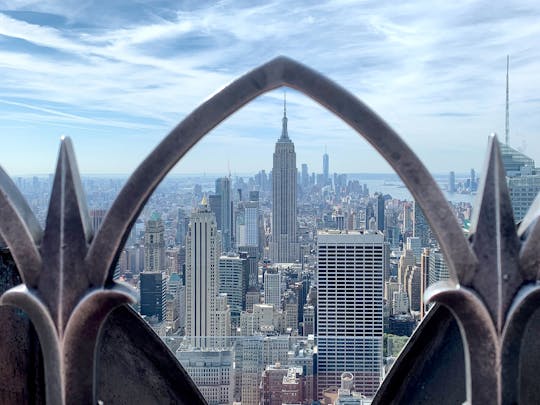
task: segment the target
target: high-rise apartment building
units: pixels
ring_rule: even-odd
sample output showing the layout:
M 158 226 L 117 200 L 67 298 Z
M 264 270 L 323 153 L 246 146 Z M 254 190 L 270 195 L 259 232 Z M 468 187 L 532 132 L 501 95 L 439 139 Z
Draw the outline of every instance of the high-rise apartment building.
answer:
M 276 263 L 287 263 L 294 262 L 299 259 L 299 246 L 297 232 L 297 200 L 297 179 L 296 156 L 294 145 L 288 135 L 286 109 L 284 104 L 284 115 L 282 121 L 282 133 L 276 144 L 273 159 L 272 182 L 272 231 L 271 254 L 272 261 Z
M 198 348 L 206 348 L 212 345 L 209 337 L 216 335 L 216 302 L 219 291 L 219 278 L 218 269 L 221 252 L 221 241 L 216 222 L 214 213 L 209 209 L 207 200 L 204 196 L 201 205 L 191 216 L 186 241 L 186 335 L 191 346 Z
M 317 233 L 317 279 L 318 293 L 317 297 L 318 373 L 318 393 L 329 387 L 339 387 L 341 374 L 346 371 L 354 373 L 356 390 L 368 396 L 373 396 L 380 382 L 382 366 L 383 310 L 384 235 L 379 232 L 351 232 L 328 231 Z

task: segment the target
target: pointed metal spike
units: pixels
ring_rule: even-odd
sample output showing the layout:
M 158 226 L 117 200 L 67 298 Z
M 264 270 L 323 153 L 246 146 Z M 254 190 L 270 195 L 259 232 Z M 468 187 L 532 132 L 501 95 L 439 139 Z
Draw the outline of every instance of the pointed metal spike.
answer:
M 535 280 L 540 279 L 540 249 L 538 249 L 540 242 L 540 194 L 538 194 L 523 220 L 522 220 L 518 229 L 518 236 L 522 239 L 524 239 L 520 254 L 520 267 L 523 277 L 527 280 Z
M 475 206 L 475 211 L 471 229 L 473 249 L 479 260 L 479 265 L 472 282 L 474 289 L 482 296 L 499 332 L 504 324 L 504 317 L 518 288 L 522 284 L 522 279 L 518 269 L 517 255 L 519 250 L 519 241 L 516 233 L 511 202 L 507 187 L 505 172 L 500 152 L 499 142 L 496 136 L 491 136 L 489 140 L 488 153 L 483 172 L 483 177 Z
M 77 302 L 90 285 L 84 262 L 89 242 L 92 236 L 88 212 L 72 145 L 69 138 L 62 138 L 57 166 L 46 223 L 41 250 L 43 255 L 43 264 L 47 271 L 40 276 L 39 290 L 49 308 L 58 330 L 62 330 Z
M 61 137 L 61 148 L 65 157 L 66 169 L 66 185 L 69 185 L 76 197 L 77 198 L 69 201 L 78 211 L 83 228 L 86 241 L 89 243 L 93 236 L 93 230 L 91 224 L 85 193 L 84 192 L 72 142 L 69 137 Z
M 0 239 L 3 239 L 9 248 L 25 284 L 32 286 L 36 285 L 41 267 L 41 257 L 37 246 L 41 241 L 43 232 L 35 216 L 15 184 L 5 171 L 0 166 L 0 213 Z

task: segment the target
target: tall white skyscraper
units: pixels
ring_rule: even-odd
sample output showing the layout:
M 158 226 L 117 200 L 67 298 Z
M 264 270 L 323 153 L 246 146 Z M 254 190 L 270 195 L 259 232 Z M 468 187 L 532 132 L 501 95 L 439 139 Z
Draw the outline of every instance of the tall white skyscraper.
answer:
M 318 294 L 317 298 L 318 372 L 318 389 L 319 393 L 327 387 L 339 387 L 341 374 L 346 371 L 355 374 L 355 390 L 367 396 L 373 396 L 379 385 L 382 367 L 383 313 L 384 235 L 380 232 L 355 232 L 327 231 L 318 233 L 317 247 L 318 259 L 317 278 Z
M 288 135 L 286 109 L 286 105 L 284 102 L 284 115 L 282 121 L 282 133 L 275 146 L 275 152 L 273 156 L 272 187 L 273 192 L 272 197 L 273 201 L 272 212 L 272 229 L 271 257 L 274 263 L 287 263 L 294 262 L 299 259 L 299 246 L 297 234 L 296 202 L 297 194 L 297 179 L 296 156 L 294 145 Z
M 197 210 L 191 215 L 188 232 L 186 236 L 186 334 L 192 347 L 199 348 L 206 348 L 212 345 L 212 340 L 207 337 L 217 335 L 219 331 L 216 316 L 219 287 L 219 259 L 221 252 L 221 237 L 218 231 L 214 213 L 209 209 L 206 197 L 203 197 L 201 204 Z
M 232 402 L 234 391 L 234 363 L 230 345 L 231 326 L 230 311 L 227 301 L 227 294 L 219 294 L 219 259 L 221 252 L 221 234 L 219 233 L 214 213 L 209 208 L 207 200 L 204 196 L 201 205 L 191 216 L 186 241 L 186 336 L 176 355 L 209 404 L 228 404 Z

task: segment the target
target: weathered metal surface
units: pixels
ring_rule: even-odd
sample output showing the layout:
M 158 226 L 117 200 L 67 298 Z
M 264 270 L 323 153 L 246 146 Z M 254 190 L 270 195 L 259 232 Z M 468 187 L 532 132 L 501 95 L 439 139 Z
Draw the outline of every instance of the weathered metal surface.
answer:
M 34 329 L 27 315 L 20 310 L 12 307 L 0 307 L 0 404 L 12 405 L 45 404 L 43 369 L 43 363 L 38 339 Z M 13 287 L 20 284 L 21 280 L 10 252 L 7 248 L 0 246 L 0 294 Z
M 523 334 L 536 324 L 529 321 L 539 304 L 536 282 L 539 271 L 540 255 L 536 247 L 540 237 L 540 230 L 535 211 L 526 218 L 516 234 L 497 141 L 491 141 L 471 242 L 466 240 L 442 193 L 424 166 L 400 137 L 381 119 L 352 94 L 316 72 L 288 58 L 279 57 L 246 74 L 211 97 L 184 119 L 137 168 L 109 210 L 95 238 L 88 224 L 88 214 L 70 141 L 66 138 L 62 141 L 46 227 L 43 233 L 24 200 L 9 177 L 0 168 L 0 233 L 11 251 L 24 283 L 10 289 L 0 297 L 0 303 L 16 306 L 28 314 L 36 330 L 43 353 L 46 403 L 92 404 L 99 398 L 96 391 L 111 398 L 133 398 L 114 395 L 117 375 L 109 380 L 97 368 L 96 360 L 101 349 L 100 336 L 110 311 L 135 298 L 132 290 L 112 280 L 114 266 L 129 230 L 154 190 L 172 168 L 204 135 L 237 110 L 259 95 L 281 86 L 289 86 L 304 93 L 341 118 L 369 142 L 387 161 L 402 179 L 423 211 L 444 252 L 452 282 L 430 287 L 426 296 L 446 306 L 457 320 L 463 341 L 464 370 L 467 402 L 514 403 L 529 397 L 530 390 L 522 384 L 523 364 L 521 350 L 536 347 L 529 342 L 524 346 Z M 182 396 L 168 385 L 172 374 L 179 376 L 192 400 L 203 403 L 203 399 L 166 348 L 157 345 L 156 353 L 141 352 L 145 362 L 151 369 L 163 359 L 163 370 L 158 366 L 149 377 L 149 400 L 169 398 L 173 402 Z M 434 329 L 430 323 L 439 318 L 432 314 L 426 319 L 402 356 L 396 362 L 393 373 L 398 376 L 405 364 L 411 364 L 409 353 L 417 353 L 425 363 L 431 358 L 418 353 L 418 341 L 425 341 Z M 151 341 L 156 338 L 135 314 L 124 312 L 125 319 L 113 318 L 123 327 L 136 330 Z M 137 343 L 113 328 L 108 335 L 113 342 Z M 122 360 L 127 363 L 136 355 L 134 351 Z M 408 381 L 419 381 L 414 369 Z M 398 395 L 395 400 L 402 401 L 412 396 Z M 438 345 L 433 344 L 429 353 L 436 354 Z M 427 384 L 431 384 L 426 374 L 419 373 Z
M 97 397 L 106 404 L 124 405 L 139 404 L 169 404 L 188 405 L 205 403 L 201 395 L 191 379 L 162 341 L 140 317 L 130 307 L 124 306 L 113 311 L 104 325 L 104 330 L 97 360 L 98 364 L 97 383 L 98 390 Z
M 440 404 L 462 404 L 466 398 L 465 358 L 458 325 L 449 310 L 442 306 L 437 306 L 428 312 L 424 321 L 418 326 L 387 375 L 373 400 L 372 405 L 403 404 L 427 405 Z

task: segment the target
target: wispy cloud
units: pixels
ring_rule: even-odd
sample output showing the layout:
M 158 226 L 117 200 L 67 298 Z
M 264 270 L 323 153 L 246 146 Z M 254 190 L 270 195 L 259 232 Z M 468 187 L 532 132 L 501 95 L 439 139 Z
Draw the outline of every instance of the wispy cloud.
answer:
M 504 128 L 504 82 L 505 54 L 511 54 L 511 123 L 517 138 L 526 138 L 529 154 L 540 161 L 538 103 L 531 102 L 540 91 L 538 73 L 540 66 L 540 5 L 531 1 L 513 5 L 476 2 L 461 3 L 437 1 L 428 7 L 422 2 L 356 1 L 294 2 L 278 0 L 255 6 L 249 1 L 225 1 L 178 6 L 175 2 L 146 3 L 85 1 L 81 2 L 29 1 L 0 2 L 0 137 L 16 135 L 23 141 L 32 133 L 41 132 L 45 143 L 55 144 L 60 126 L 82 146 L 91 132 L 110 137 L 110 150 L 121 150 L 129 131 L 147 134 L 139 149 L 135 142 L 121 157 L 129 162 L 120 166 L 113 158 L 91 171 L 115 171 L 133 168 L 146 150 L 211 93 L 242 73 L 282 53 L 311 66 L 353 91 L 398 130 L 432 171 L 463 170 L 470 166 L 480 167 L 487 134 Z M 199 145 L 181 165 L 183 171 L 215 171 L 224 165 L 219 158 L 236 159 L 237 171 L 243 172 L 271 166 L 272 144 L 279 133 L 281 91 L 261 97 L 228 120 Z M 299 159 L 316 169 L 325 143 L 335 158 L 335 171 L 376 171 L 389 169 L 348 127 L 296 92 L 290 92 L 290 124 Z M 33 159 L 23 159 L 24 155 L 35 153 L 22 147 L 18 156 L 2 156 L 0 164 L 15 172 L 27 170 Z M 442 150 L 461 144 L 462 153 L 453 156 Z M 35 171 L 48 171 L 45 167 L 35 167 Z M 81 156 L 89 152 L 77 149 Z

